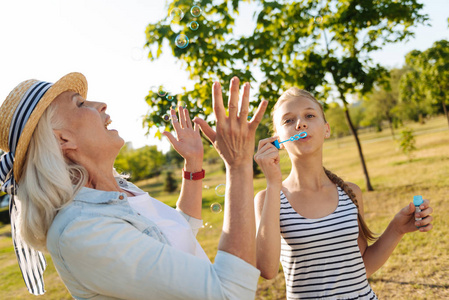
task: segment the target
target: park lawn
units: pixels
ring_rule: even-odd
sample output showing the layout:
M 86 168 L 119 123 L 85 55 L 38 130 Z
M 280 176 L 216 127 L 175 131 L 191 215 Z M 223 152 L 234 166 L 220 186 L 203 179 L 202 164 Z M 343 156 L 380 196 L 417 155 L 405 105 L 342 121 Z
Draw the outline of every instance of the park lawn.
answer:
M 424 234 L 416 232 L 405 236 L 384 266 L 368 279 L 380 299 L 449 299 L 449 240 L 449 205 L 447 199 L 449 192 L 449 132 L 446 119 L 441 117 L 428 120 L 424 125 L 408 123 L 407 127 L 414 129 L 417 149 L 410 158 L 400 152 L 397 141 L 392 139 L 390 131 L 386 130 L 379 133 L 371 131 L 361 132 L 360 136 L 374 192 L 366 192 L 364 178 L 352 136 L 326 141 L 324 148 L 324 165 L 347 181 L 351 181 L 359 185 L 364 193 L 365 220 L 374 232 L 381 233 L 386 227 L 397 211 L 409 203 L 415 194 L 422 194 L 424 198 L 429 199 L 434 209 L 434 228 L 430 233 Z M 8 225 L 0 227 L 0 284 L 0 299 L 71 299 L 58 276 L 47 254 L 49 264 L 45 276 L 47 295 L 38 297 L 29 295 L 23 283 L 14 255 Z M 206 177 L 203 183 L 203 214 L 204 226 L 198 234 L 198 239 L 212 261 L 216 253 L 224 213 L 211 213 L 209 206 L 216 202 L 223 204 L 224 198 L 215 194 L 215 187 L 219 184 L 225 183 L 225 177 L 221 164 L 205 165 Z M 278 276 L 272 280 L 260 279 L 256 299 L 285 299 L 285 288 L 281 267 Z M 160 200 L 172 206 L 175 205 L 178 193 L 163 193 L 163 176 L 138 182 L 138 185 Z M 290 167 L 289 160 L 285 152 L 281 151 L 281 161 L 283 174 L 287 177 Z M 254 179 L 255 192 L 263 189 L 265 185 L 263 176 Z M 401 129 L 396 129 L 397 138 Z

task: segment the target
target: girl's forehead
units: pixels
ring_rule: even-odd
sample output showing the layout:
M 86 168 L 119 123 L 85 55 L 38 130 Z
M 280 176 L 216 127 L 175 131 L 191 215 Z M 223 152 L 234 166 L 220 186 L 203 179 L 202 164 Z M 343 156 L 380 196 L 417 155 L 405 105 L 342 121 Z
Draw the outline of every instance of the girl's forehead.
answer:
M 303 97 L 295 97 L 290 99 L 282 101 L 282 102 L 277 108 L 274 113 L 274 115 L 284 115 L 284 114 L 297 109 L 311 109 L 320 110 L 320 108 L 318 104 L 314 101 L 310 99 Z

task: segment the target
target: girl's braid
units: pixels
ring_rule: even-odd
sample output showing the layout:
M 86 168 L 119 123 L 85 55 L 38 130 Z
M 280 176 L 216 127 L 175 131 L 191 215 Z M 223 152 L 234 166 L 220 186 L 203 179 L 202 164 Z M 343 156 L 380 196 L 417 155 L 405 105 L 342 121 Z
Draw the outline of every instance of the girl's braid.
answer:
M 329 179 L 335 184 L 339 186 L 349 197 L 357 208 L 358 214 L 358 219 L 360 227 L 364 236 L 367 240 L 373 241 L 377 240 L 373 232 L 369 229 L 360 213 L 358 202 L 357 198 L 355 194 L 348 184 L 347 184 L 338 176 L 325 168 L 324 169 L 324 170 Z

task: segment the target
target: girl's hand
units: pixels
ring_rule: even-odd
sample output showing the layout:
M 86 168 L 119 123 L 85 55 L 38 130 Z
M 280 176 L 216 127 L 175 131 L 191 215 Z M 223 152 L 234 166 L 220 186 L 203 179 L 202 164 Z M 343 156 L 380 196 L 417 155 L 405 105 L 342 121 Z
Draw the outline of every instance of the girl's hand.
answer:
M 213 85 L 213 108 L 216 118 L 216 132 L 203 120 L 195 117 L 194 122 L 199 125 L 203 132 L 211 142 L 224 161 L 227 167 L 252 167 L 251 163 L 254 152 L 255 134 L 256 129 L 262 118 L 268 103 L 267 101 L 262 101 L 252 119 L 248 122 L 249 104 L 249 98 L 250 84 L 245 82 L 239 111 L 239 79 L 235 77 L 231 79 L 228 103 L 228 108 L 229 116 L 226 116 L 226 110 L 223 103 L 221 86 L 217 81 Z
M 180 105 L 178 111 L 179 121 L 176 112 L 172 107 L 170 111 L 173 127 L 176 133 L 176 138 L 169 132 L 163 132 L 163 135 L 167 137 L 174 148 L 186 161 L 188 163 L 202 165 L 203 157 L 203 153 L 204 153 L 202 140 L 200 135 L 199 128 L 197 124 L 192 125 L 189 114 L 187 110 Z
M 399 234 L 404 234 L 409 232 L 413 232 L 418 230 L 422 232 L 430 231 L 434 226 L 430 223 L 433 221 L 433 217 L 429 215 L 434 211 L 429 205 L 429 200 L 424 200 L 424 203 L 420 205 L 421 212 L 415 214 L 415 207 L 412 202 L 407 206 L 400 210 L 396 215 L 393 220 L 395 224 L 395 228 Z M 422 218 L 422 221 L 415 221 L 415 218 Z
M 280 160 L 279 151 L 271 142 L 275 141 L 279 137 L 271 137 L 259 141 L 258 150 L 254 157 L 255 160 L 263 172 L 267 180 L 267 183 L 282 184 L 282 176 L 280 168 Z

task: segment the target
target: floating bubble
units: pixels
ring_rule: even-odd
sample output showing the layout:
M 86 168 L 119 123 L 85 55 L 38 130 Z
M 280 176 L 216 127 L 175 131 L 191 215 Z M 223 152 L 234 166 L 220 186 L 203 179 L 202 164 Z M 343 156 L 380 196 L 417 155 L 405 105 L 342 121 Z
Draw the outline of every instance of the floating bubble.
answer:
M 211 212 L 216 213 L 220 213 L 222 210 L 222 205 L 220 203 L 216 202 L 214 203 L 212 203 L 210 207 Z
M 195 21 L 193 21 L 189 23 L 189 28 L 194 31 L 196 31 L 199 27 L 199 23 Z
M 163 97 L 167 95 L 167 92 L 165 91 L 161 88 L 159 88 L 157 92 L 157 94 L 161 97 Z
M 321 16 L 316 16 L 314 20 L 316 24 L 321 24 L 323 21 L 323 17 Z
M 188 37 L 184 34 L 180 34 L 176 37 L 175 42 L 175 43 L 178 48 L 183 49 L 187 47 L 189 43 L 189 41 Z
M 193 17 L 199 17 L 201 15 L 202 11 L 202 10 L 199 6 L 195 5 L 193 7 L 192 5 L 190 12 Z
M 225 195 L 226 188 L 225 184 L 220 184 L 216 186 L 215 191 L 217 195 L 217 196 L 222 197 L 226 196 Z
M 182 20 L 184 16 L 184 12 L 179 8 L 173 8 L 170 12 L 170 17 L 173 22 L 178 23 Z
M 165 122 L 169 122 L 170 120 L 170 116 L 168 114 L 164 114 L 162 117 L 162 118 Z
M 187 106 L 186 102 L 184 101 L 178 101 L 177 106 L 178 104 L 178 108 L 180 106 L 186 108 Z
M 170 95 L 168 97 L 167 95 L 167 100 L 170 101 L 172 101 L 174 98 L 174 96 Z

